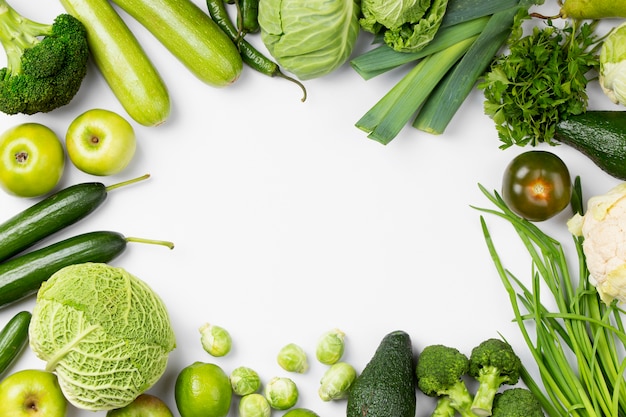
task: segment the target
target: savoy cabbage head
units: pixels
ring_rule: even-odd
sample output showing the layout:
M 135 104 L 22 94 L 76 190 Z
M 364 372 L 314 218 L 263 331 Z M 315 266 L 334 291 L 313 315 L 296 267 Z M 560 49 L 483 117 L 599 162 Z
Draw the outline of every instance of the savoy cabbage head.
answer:
M 448 0 L 361 0 L 361 16 L 359 23 L 363 30 L 376 34 L 382 34 L 384 42 L 390 47 L 397 51 L 404 52 L 412 52 L 420 50 L 433 39 L 440 26 L 447 8 Z
M 270 53 L 281 67 L 297 76 L 301 80 L 313 79 L 330 73 L 346 62 L 352 52 L 360 30 L 359 22 L 360 8 L 357 0 L 264 0 L 259 3 L 259 13 L 258 17 L 262 40 Z
M 69 266 L 60 270 L 44 283 L 38 293 L 29 329 L 30 346 L 38 357 L 47 362 L 46 370 L 56 372 L 63 392 L 70 403 L 79 408 L 90 410 L 108 410 L 125 406 L 153 385 L 165 371 L 169 353 L 175 348 L 175 338 L 167 311 L 162 301 L 147 284 L 122 269 L 99 263 L 87 263 Z

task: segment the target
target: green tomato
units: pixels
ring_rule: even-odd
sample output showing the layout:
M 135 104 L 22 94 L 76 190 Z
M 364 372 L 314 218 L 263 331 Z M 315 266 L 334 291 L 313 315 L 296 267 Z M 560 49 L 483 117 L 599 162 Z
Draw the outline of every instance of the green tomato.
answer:
M 544 221 L 558 214 L 569 205 L 572 189 L 570 173 L 566 165 L 559 157 L 552 153 L 544 151 L 529 151 L 519 155 L 512 160 L 504 172 L 502 187 L 502 196 L 509 208 L 520 216 L 530 221 Z
M 55 133 L 49 128 L 39 123 L 25 123 L 16 126 L 4 132 L 0 137 L 0 186 L 9 193 L 21 197 L 37 197 L 48 193 L 53 190 L 60 180 L 63 174 L 65 166 L 65 153 L 61 142 Z

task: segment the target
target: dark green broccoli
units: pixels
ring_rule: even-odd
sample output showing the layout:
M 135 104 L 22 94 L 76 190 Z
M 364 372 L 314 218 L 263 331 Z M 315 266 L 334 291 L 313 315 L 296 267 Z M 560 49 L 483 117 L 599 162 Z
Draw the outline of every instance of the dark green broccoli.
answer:
M 530 390 L 523 388 L 511 388 L 497 394 L 494 399 L 492 410 L 492 417 L 545 417 L 540 403 Z
M 417 360 L 416 372 L 418 388 L 425 394 L 432 397 L 447 398 L 447 400 L 440 401 L 434 411 L 440 415 L 445 415 L 446 410 L 444 407 L 451 407 L 464 417 L 477 417 L 470 409 L 473 399 L 462 377 L 467 374 L 469 367 L 469 360 L 466 355 L 454 348 L 442 345 L 430 345 L 423 349 Z
M 469 360 L 469 375 L 476 379 L 479 383 L 471 408 L 474 413 L 480 416 L 487 416 L 491 415 L 492 406 L 494 398 L 499 389 L 503 385 L 513 385 L 518 382 L 522 365 L 520 359 L 509 344 L 499 339 L 493 339 L 486 340 L 474 348 L 471 353 Z
M 68 14 L 62 14 L 56 17 L 52 24 L 45 24 L 33 21 L 22 16 L 4 0 L 0 0 L 0 42 L 4 48 L 7 56 L 7 67 L 0 69 L 0 111 L 7 114 L 48 112 L 69 103 L 77 93 L 86 74 L 89 54 L 86 29 L 79 20 Z

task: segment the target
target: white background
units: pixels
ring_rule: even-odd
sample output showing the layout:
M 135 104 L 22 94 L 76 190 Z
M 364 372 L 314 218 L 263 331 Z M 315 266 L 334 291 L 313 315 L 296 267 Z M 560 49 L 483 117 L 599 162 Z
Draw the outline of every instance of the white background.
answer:
M 164 399 L 177 416 L 173 393 L 174 382 L 179 370 L 195 361 L 214 361 L 227 372 L 242 364 L 256 369 L 266 383 L 272 376 L 289 376 L 300 386 L 299 406 L 311 408 L 323 417 L 344 416 L 345 401 L 322 403 L 316 392 L 324 367 L 313 358 L 317 338 L 328 329 L 339 328 L 346 333 L 346 360 L 361 371 L 386 333 L 400 328 L 411 335 L 416 355 L 427 344 L 444 343 L 468 353 L 480 341 L 501 334 L 511 342 L 530 368 L 534 368 L 512 319 L 511 307 L 485 246 L 475 206 L 491 207 L 476 185 L 499 190 L 503 170 L 514 156 L 528 149 L 501 150 L 493 123 L 483 112 L 481 92 L 474 90 L 442 136 L 431 136 L 407 126 L 387 147 L 366 138 L 353 124 L 400 79 L 403 69 L 365 82 L 347 64 L 326 77 L 306 82 L 309 98 L 302 104 L 299 87 L 282 79 L 263 76 L 245 67 L 238 82 L 223 89 L 211 88 L 196 79 L 142 27 L 122 13 L 170 88 L 172 113 L 166 124 L 150 128 L 134 124 L 139 143 L 136 158 L 122 174 L 104 178 L 89 176 L 68 164 L 61 186 L 96 180 L 108 185 L 148 173 L 150 180 L 111 192 L 104 205 L 86 219 L 54 236 L 54 241 L 87 231 L 111 230 L 134 236 L 174 241 L 175 250 L 134 243 L 114 262 L 149 283 L 168 307 L 178 341 L 165 375 L 150 391 Z M 126 115 L 93 65 L 73 103 L 47 114 L 0 116 L 0 130 L 26 121 L 44 123 L 62 138 L 71 120 L 87 109 L 101 107 Z M 572 176 L 581 175 L 586 197 L 604 192 L 619 183 L 572 148 L 541 146 L 558 154 L 569 166 Z M 507 224 L 490 216 L 487 220 L 506 265 L 523 278 L 530 261 Z M 228 357 L 212 358 L 201 349 L 198 328 L 207 321 L 229 329 L 235 343 Z M 304 375 L 287 374 L 274 360 L 279 348 L 291 341 L 302 346 L 309 354 L 311 369 Z M 26 4 L 14 0 L 16 8 L 35 20 L 50 21 L 64 9 L 55 2 L 32 0 Z M 0 216 L 6 219 L 37 201 L 0 194 Z M 565 224 L 569 210 L 540 226 L 571 247 Z M 21 310 L 33 308 L 33 297 L 0 310 L 0 325 Z M 10 370 L 45 367 L 29 349 Z M 616 109 L 592 82 L 591 108 Z M 417 416 L 428 416 L 432 410 L 432 400 L 419 395 Z M 371 38 L 362 34 L 353 54 L 368 50 Z M 69 417 L 106 415 L 70 408 Z M 263 51 L 257 36 L 251 39 Z

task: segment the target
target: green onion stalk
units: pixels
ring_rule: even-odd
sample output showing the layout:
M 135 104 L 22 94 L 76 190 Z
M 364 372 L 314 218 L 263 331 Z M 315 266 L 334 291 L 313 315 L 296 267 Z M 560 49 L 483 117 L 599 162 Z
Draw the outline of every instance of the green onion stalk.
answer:
M 489 232 L 483 215 L 480 219 L 483 232 L 489 252 L 509 297 L 516 322 L 536 364 L 543 387 L 534 380 L 528 368 L 523 369 L 522 380 L 541 402 L 548 417 L 621 417 L 626 416 L 626 381 L 624 375 L 626 368 L 625 348 L 626 336 L 622 320 L 623 310 L 614 302 L 609 305 L 602 302 L 596 289 L 590 282 L 581 237 L 572 236 L 578 257 L 578 281 L 569 269 L 566 255 L 560 242 L 547 235 L 535 224 L 521 218 L 511 211 L 497 192 L 491 193 L 479 184 L 482 193 L 499 209 L 476 208 L 481 212 L 498 216 L 511 224 L 527 250 L 532 262 L 531 286 L 526 285 L 504 266 Z M 572 200 L 572 209 L 582 215 L 582 195 L 579 178 L 576 178 Z

